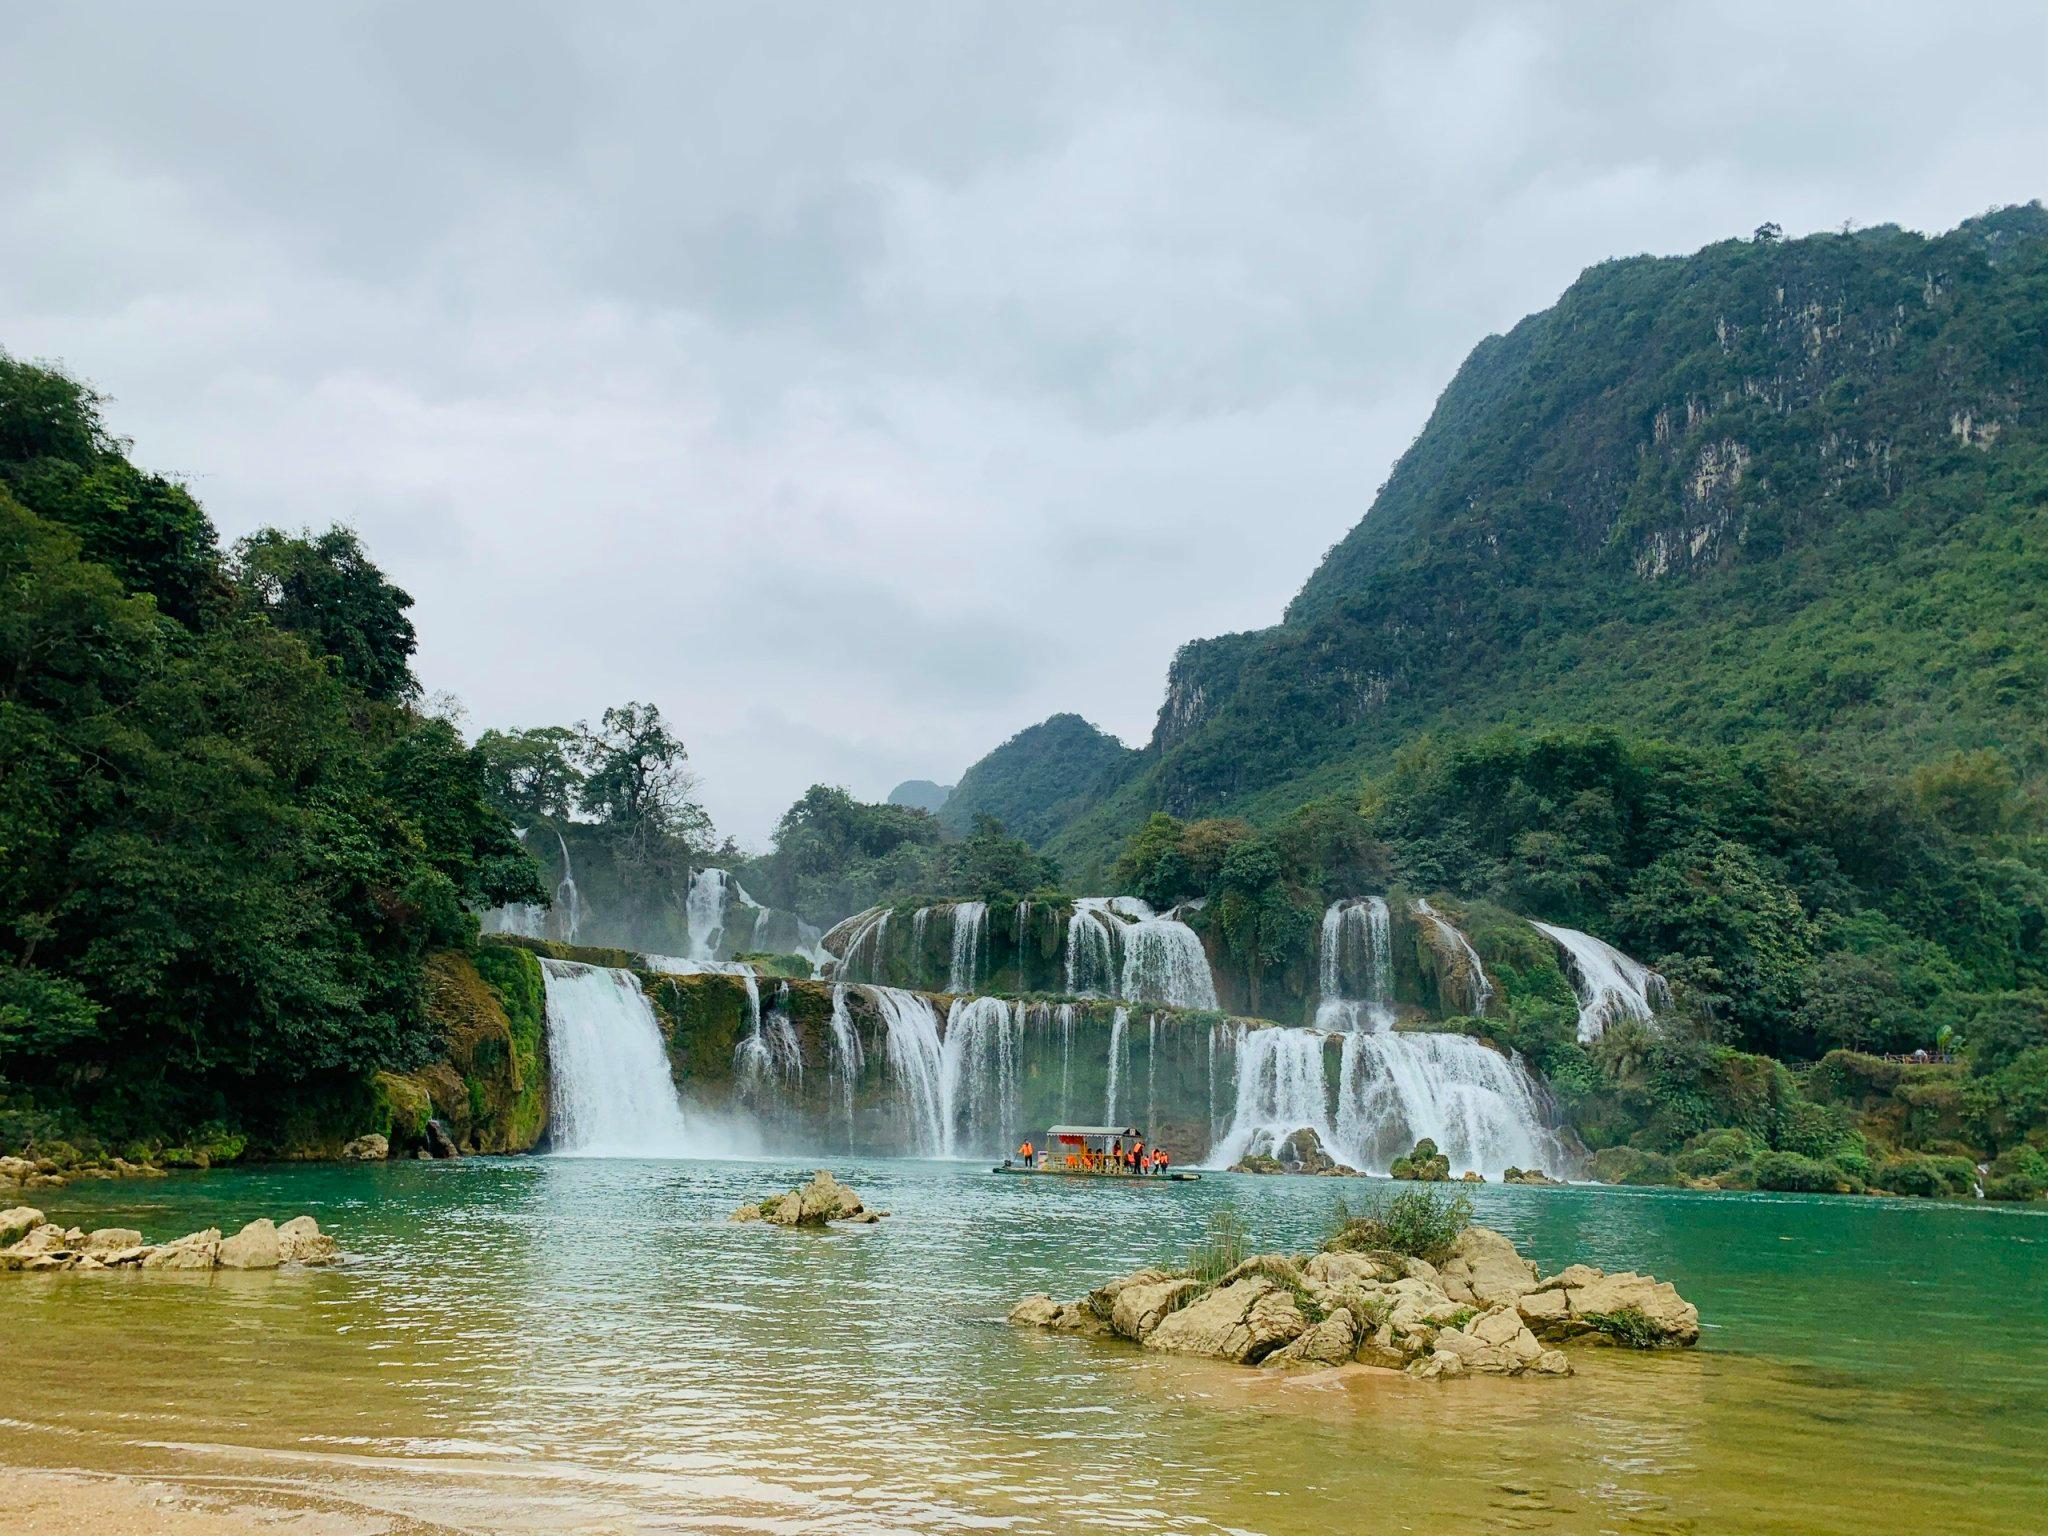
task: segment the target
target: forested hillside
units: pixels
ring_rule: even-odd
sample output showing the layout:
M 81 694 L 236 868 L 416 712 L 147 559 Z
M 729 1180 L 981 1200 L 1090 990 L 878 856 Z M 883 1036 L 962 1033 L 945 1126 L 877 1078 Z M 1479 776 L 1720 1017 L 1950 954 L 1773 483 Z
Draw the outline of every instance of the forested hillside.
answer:
M 942 825 L 964 835 L 979 817 L 992 817 L 1025 839 L 1040 843 L 1068 821 L 1084 813 L 1125 780 L 1141 756 L 1078 715 L 1058 714 L 1017 734 L 970 767 L 936 814 Z
M 301 537 L 269 529 L 223 552 L 207 516 L 180 485 L 135 468 L 101 422 L 97 398 L 70 378 L 0 355 L 0 1104 L 0 1147 L 52 1141 L 82 1126 L 153 1149 L 186 1137 L 240 1149 L 248 1132 L 272 1134 L 319 1095 L 361 1088 L 377 1070 L 415 1068 L 448 1045 L 428 1017 L 429 958 L 474 943 L 477 907 L 544 898 L 533 865 L 487 798 L 482 762 L 451 725 L 416 708 L 410 599 L 384 578 L 346 529 Z
M 1277 628 L 1189 643 L 1176 659 L 1151 746 L 1117 794 L 1066 812 L 1045 840 L 1069 870 L 1097 870 L 1149 809 L 1276 816 L 1314 794 L 1352 785 L 1421 733 L 1455 734 L 1498 725 L 1596 724 L 1692 744 L 1781 745 L 1844 766 L 1890 772 L 1958 750 L 1996 748 L 2032 776 L 2048 752 L 2048 450 L 2048 216 L 2038 204 L 2000 210 L 1933 238 L 1889 227 L 1782 242 L 1770 227 L 1683 258 L 1626 258 L 1588 270 L 1555 306 L 1475 348 L 1369 512 L 1309 580 Z

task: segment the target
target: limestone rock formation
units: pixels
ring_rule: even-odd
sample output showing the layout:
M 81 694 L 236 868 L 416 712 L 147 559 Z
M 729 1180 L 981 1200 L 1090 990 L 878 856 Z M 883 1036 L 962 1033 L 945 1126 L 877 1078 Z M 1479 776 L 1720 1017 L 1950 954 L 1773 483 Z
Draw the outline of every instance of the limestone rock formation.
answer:
M 1573 1367 L 1558 1343 L 1606 1342 L 1646 1348 L 1698 1342 L 1698 1312 L 1668 1284 L 1630 1271 L 1613 1275 L 1579 1264 L 1544 1280 L 1505 1236 L 1486 1227 L 1468 1226 L 1457 1234 L 1440 1269 L 1413 1255 L 1387 1251 L 1322 1251 L 1300 1258 L 1258 1254 L 1208 1282 L 1184 1271 L 1144 1268 L 1100 1286 L 1083 1301 L 1061 1303 L 1042 1293 L 1023 1299 L 1008 1315 L 1015 1326 L 1134 1341 L 1149 1349 L 1277 1369 L 1366 1365 L 1398 1369 L 1423 1380 L 1471 1375 L 1570 1376 Z
M 276 1269 L 286 1265 L 324 1265 L 341 1257 L 337 1243 L 321 1231 L 313 1217 L 301 1215 L 279 1227 L 267 1218 L 252 1221 L 228 1239 L 213 1227 L 158 1245 L 145 1243 L 140 1232 L 128 1228 L 62 1229 L 43 1220 L 41 1212 L 24 1207 L 0 1214 L 0 1235 L 13 1238 L 0 1246 L 0 1270 L 87 1272 L 132 1266 L 150 1270 L 195 1271 Z
M 869 1210 L 851 1189 L 839 1183 L 831 1171 L 821 1169 L 803 1186 L 737 1209 L 730 1219 L 736 1222 L 760 1221 L 783 1227 L 822 1226 L 831 1221 L 873 1225 L 889 1212 Z
M 340 1156 L 346 1160 L 372 1161 L 388 1159 L 390 1151 L 388 1138 L 380 1134 L 371 1133 L 353 1139 L 343 1145 Z
M 1394 1160 L 1389 1169 L 1390 1176 L 1396 1179 L 1429 1182 L 1442 1182 L 1450 1179 L 1450 1164 L 1448 1156 L 1441 1153 L 1433 1140 L 1425 1137 L 1417 1142 L 1413 1150 L 1408 1156 Z

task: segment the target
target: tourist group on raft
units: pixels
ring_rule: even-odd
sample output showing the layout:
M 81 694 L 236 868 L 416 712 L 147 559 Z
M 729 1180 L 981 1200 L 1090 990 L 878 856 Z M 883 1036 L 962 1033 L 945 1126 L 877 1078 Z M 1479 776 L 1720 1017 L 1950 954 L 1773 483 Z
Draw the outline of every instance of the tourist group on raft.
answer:
M 1127 1145 L 1121 1138 L 1112 1140 L 1107 1149 L 1097 1149 L 1084 1144 L 1064 1154 L 1064 1169 L 1076 1172 L 1123 1174 L 1134 1176 L 1164 1175 L 1169 1171 L 1170 1159 L 1165 1149 L 1147 1149 L 1141 1137 Z M 1047 1153 L 1027 1139 L 1019 1147 L 1017 1158 L 1026 1169 L 1045 1169 Z

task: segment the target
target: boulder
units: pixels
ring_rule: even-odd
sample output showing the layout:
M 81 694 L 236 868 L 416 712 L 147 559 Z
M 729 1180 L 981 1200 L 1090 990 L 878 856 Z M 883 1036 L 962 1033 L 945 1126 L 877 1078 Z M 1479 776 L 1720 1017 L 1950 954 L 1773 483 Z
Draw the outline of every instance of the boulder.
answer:
M 235 1235 L 221 1242 L 216 1253 L 216 1265 L 223 1269 L 249 1270 L 278 1268 L 283 1263 L 283 1252 L 276 1225 L 265 1217 L 248 1223 Z
M 85 1238 L 81 1246 L 85 1252 L 104 1262 L 108 1255 L 138 1247 L 143 1243 L 140 1231 L 118 1228 L 93 1229 Z
M 1124 1290 L 1135 1287 L 1156 1286 L 1177 1278 L 1166 1270 L 1147 1267 L 1110 1281 L 1090 1292 L 1084 1304 L 1092 1313 L 1106 1323 L 1112 1319 L 1116 1301 Z
M 1563 1323 L 1569 1314 L 1569 1304 L 1563 1290 L 1539 1290 L 1523 1296 L 1517 1302 L 1518 1311 L 1527 1324 L 1540 1333 L 1547 1328 Z
M 1145 1347 L 1168 1353 L 1208 1357 L 1253 1364 L 1300 1335 L 1309 1326 L 1289 1290 L 1263 1275 L 1249 1275 L 1221 1286 L 1165 1318 L 1144 1340 Z
M 440 1119 L 429 1119 L 425 1127 L 426 1149 L 434 1159 L 453 1159 L 460 1157 L 460 1149 L 446 1125 Z
M 1462 1374 L 1465 1368 L 1463 1360 L 1453 1351 L 1439 1349 L 1417 1360 L 1406 1367 L 1407 1374 L 1423 1379 L 1435 1379 Z
M 1312 1325 L 1284 1347 L 1266 1356 L 1261 1363 L 1262 1368 L 1325 1367 L 1343 1364 L 1353 1359 L 1358 1343 L 1358 1328 L 1353 1313 L 1346 1307 L 1331 1312 L 1323 1321 Z
M 1338 1289 L 1379 1284 L 1401 1278 L 1404 1272 L 1391 1257 L 1366 1252 L 1326 1251 L 1310 1256 L 1302 1266 L 1303 1278 L 1331 1289 Z
M 1059 1314 L 1061 1304 L 1056 1302 L 1047 1293 L 1036 1293 L 1023 1299 L 1012 1308 L 1008 1315 L 1008 1321 L 1014 1325 L 1023 1326 L 1050 1327 Z
M 156 1248 L 141 1260 L 141 1267 L 151 1270 L 211 1270 L 215 1268 L 222 1239 L 219 1229 L 210 1229 L 190 1234 Z
M 816 1172 L 810 1182 L 800 1190 L 800 1221 L 814 1223 L 850 1218 L 861 1213 L 863 1204 L 852 1191 L 839 1183 L 830 1171 L 821 1169 Z
M 387 1160 L 390 1153 L 389 1140 L 384 1136 L 373 1132 L 350 1140 L 341 1149 L 342 1159 L 364 1161 Z
M 1182 1278 L 1122 1287 L 1115 1296 L 1108 1321 L 1114 1332 L 1123 1337 L 1140 1342 L 1189 1295 L 1198 1289 L 1198 1282 L 1190 1278 Z
M 334 1239 L 321 1231 L 316 1220 L 309 1215 L 299 1215 L 276 1229 L 283 1262 L 304 1265 L 330 1265 L 341 1257 L 339 1246 Z
M 1580 1333 L 1593 1328 L 1587 1318 L 1605 1318 L 1621 1313 L 1636 1313 L 1643 1319 L 1655 1344 L 1689 1347 L 1697 1343 L 1699 1332 L 1698 1309 L 1681 1298 L 1672 1284 L 1632 1272 L 1620 1272 L 1564 1290 L 1570 1313 L 1566 1327 Z
M 1538 1169 L 1521 1169 L 1511 1166 L 1504 1171 L 1503 1183 L 1531 1186 L 1557 1186 L 1562 1182 L 1550 1177 Z
M 1027 1298 L 1012 1309 L 1009 1319 L 1012 1324 L 1091 1336 L 1106 1336 L 1110 1331 L 1109 1326 L 1085 1303 L 1060 1303 L 1041 1293 Z
M 45 1223 L 44 1212 L 23 1205 L 0 1212 L 0 1248 L 12 1246 L 31 1231 Z
M 764 1219 L 760 1202 L 744 1205 L 733 1212 L 729 1219 L 734 1222 L 758 1222 Z
M 1568 1358 L 1561 1350 L 1549 1349 L 1542 1352 L 1529 1368 L 1531 1372 L 1537 1374 L 1568 1376 L 1575 1373 Z
M 1466 1227 L 1457 1237 L 1442 1271 L 1448 1294 L 1451 1282 L 1458 1282 L 1468 1289 L 1475 1304 L 1489 1307 L 1514 1301 L 1538 1287 L 1536 1267 L 1521 1257 L 1510 1240 L 1495 1230 L 1475 1225 Z

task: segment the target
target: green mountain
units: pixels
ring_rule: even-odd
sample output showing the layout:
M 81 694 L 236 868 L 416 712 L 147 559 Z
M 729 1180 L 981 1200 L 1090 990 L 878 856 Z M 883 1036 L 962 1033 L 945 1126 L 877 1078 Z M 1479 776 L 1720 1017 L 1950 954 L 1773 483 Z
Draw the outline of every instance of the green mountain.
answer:
M 952 791 L 952 787 L 940 785 L 930 780 L 909 780 L 898 784 L 889 794 L 886 803 L 920 810 L 936 815 L 941 811 Z
M 993 816 L 1012 832 L 1035 844 L 1093 805 L 1128 777 L 1141 755 L 1076 715 L 1064 712 L 1026 729 L 969 767 L 937 815 L 942 825 L 956 834 L 966 835 L 980 816 Z
M 1826 763 L 1891 773 L 1962 750 L 1995 746 L 2030 776 L 2048 763 L 2048 457 L 2048 213 L 2036 203 L 1995 211 L 1933 238 L 1890 226 L 1783 242 L 1769 229 L 1683 257 L 1616 259 L 1585 272 L 1554 306 L 1474 348 L 1364 519 L 1326 557 L 1275 628 L 1190 642 L 1176 657 L 1153 739 L 1142 755 L 1103 758 L 1105 796 L 1036 797 L 1030 827 L 1070 871 L 1096 873 L 1149 810 L 1273 820 L 1317 794 L 1351 790 L 1420 735 L 1463 735 L 1495 726 L 1597 726 L 1698 746 L 1788 747 Z M 953 811 L 976 779 L 1024 780 L 1001 765 L 1035 734 L 1028 730 L 968 773 Z

